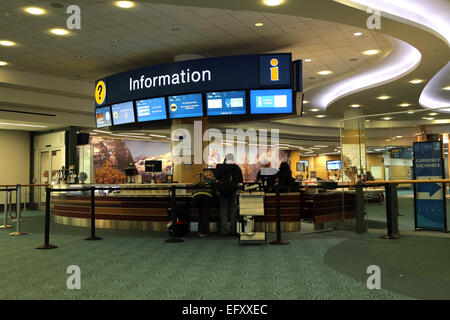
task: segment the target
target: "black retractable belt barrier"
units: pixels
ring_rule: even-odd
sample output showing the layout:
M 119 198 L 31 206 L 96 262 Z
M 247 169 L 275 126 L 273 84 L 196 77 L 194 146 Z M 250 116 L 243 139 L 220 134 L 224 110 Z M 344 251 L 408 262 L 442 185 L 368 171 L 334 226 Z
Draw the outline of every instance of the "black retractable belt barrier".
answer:
M 277 240 L 270 242 L 270 244 L 277 245 L 285 245 L 289 244 L 289 242 L 281 240 L 281 225 L 280 206 L 280 198 L 279 187 L 280 186 L 276 185 L 276 216 L 277 236 Z
M 172 231 L 171 236 L 170 238 L 165 240 L 165 242 L 169 243 L 184 242 L 184 240 L 176 237 L 177 225 L 177 219 L 176 198 L 176 186 L 172 186 L 170 189 L 171 202 L 171 206 L 172 226 L 171 224 Z M 169 236 L 170 234 L 170 227 L 169 229 Z
M 54 245 L 51 245 L 49 242 L 50 218 L 50 212 L 51 188 L 46 187 L 46 201 L 45 222 L 45 237 L 44 244 L 36 248 L 37 249 L 53 249 L 58 247 Z
M 383 239 L 400 239 L 399 233 L 398 226 L 398 209 L 397 190 L 397 186 L 394 184 L 385 184 L 386 196 L 386 206 L 387 228 L 387 235 L 380 237 Z
M 95 235 L 95 187 L 91 187 L 90 191 L 91 193 L 91 236 L 85 239 L 86 240 L 102 240 L 102 238 Z

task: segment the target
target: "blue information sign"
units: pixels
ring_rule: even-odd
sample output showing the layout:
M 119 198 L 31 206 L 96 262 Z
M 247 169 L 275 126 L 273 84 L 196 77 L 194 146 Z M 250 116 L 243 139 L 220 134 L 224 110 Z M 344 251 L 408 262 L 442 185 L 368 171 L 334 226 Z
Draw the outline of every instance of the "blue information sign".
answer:
M 415 229 L 447 230 L 446 217 L 445 191 L 442 183 L 424 183 L 415 185 Z M 444 168 L 442 144 L 440 141 L 430 141 L 428 142 L 415 142 L 413 145 L 414 159 L 413 163 L 414 167 L 414 177 L 421 180 L 440 179 L 444 178 Z

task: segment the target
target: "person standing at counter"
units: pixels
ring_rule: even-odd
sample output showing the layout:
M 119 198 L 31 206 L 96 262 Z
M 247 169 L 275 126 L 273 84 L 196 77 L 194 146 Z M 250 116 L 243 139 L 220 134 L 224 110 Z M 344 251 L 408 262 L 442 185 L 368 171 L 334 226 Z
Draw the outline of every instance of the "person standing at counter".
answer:
M 261 163 L 261 167 L 258 172 L 257 175 L 256 180 L 261 183 L 264 190 L 264 192 L 268 193 L 269 192 L 273 192 L 273 188 L 275 184 L 277 172 L 277 169 L 271 167 L 271 162 L 269 158 L 268 157 L 264 157 L 260 162 Z
M 292 176 L 292 172 L 288 163 L 283 161 L 280 165 L 277 175 L 278 186 L 281 193 L 285 192 L 289 192 L 289 191 L 292 187 L 296 185 L 295 179 Z
M 227 234 L 231 234 L 235 235 L 237 233 L 238 195 L 239 184 L 243 182 L 243 176 L 240 167 L 234 163 L 234 155 L 230 153 L 225 156 L 224 164 L 217 165 L 215 176 L 217 180 L 217 186 L 220 196 L 220 216 L 221 222 L 220 233 L 224 235 Z M 230 227 L 228 229 L 228 219 L 230 223 Z
M 199 211 L 198 236 L 203 237 L 207 237 L 209 230 L 209 213 L 211 201 L 213 197 L 214 191 L 214 182 L 210 175 L 208 170 L 205 174 L 201 173 L 199 176 L 199 184 L 195 185 L 195 189 L 192 196 L 196 204 Z

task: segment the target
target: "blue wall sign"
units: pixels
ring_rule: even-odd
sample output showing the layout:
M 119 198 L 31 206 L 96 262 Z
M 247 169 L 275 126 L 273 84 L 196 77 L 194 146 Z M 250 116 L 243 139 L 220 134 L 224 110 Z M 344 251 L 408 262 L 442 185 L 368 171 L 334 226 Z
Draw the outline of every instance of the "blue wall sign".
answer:
M 131 70 L 100 79 L 95 82 L 104 81 L 106 88 L 106 96 L 102 103 L 95 106 L 111 105 L 122 102 L 149 98 L 183 94 L 219 91 L 267 88 L 288 88 L 295 89 L 292 80 L 292 53 L 277 53 L 272 54 L 231 56 L 183 61 Z
M 445 190 L 442 183 L 423 183 L 421 184 L 415 184 L 414 196 L 415 204 L 415 228 L 420 229 L 443 230 L 447 230 L 446 215 Z M 422 180 L 437 179 L 441 179 L 445 178 L 443 156 L 442 143 L 438 141 L 432 141 L 428 142 L 414 142 L 413 149 L 414 158 L 413 162 L 414 170 L 414 178 Z

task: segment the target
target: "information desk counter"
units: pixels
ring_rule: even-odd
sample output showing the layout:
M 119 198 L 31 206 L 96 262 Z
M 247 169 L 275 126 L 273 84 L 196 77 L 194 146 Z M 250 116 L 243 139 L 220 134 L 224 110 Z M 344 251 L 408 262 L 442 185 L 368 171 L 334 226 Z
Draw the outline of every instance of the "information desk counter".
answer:
M 168 188 L 174 184 L 122 184 L 120 185 L 95 185 L 104 188 L 114 187 L 138 189 L 148 187 L 153 190 L 122 190 L 118 191 L 102 190 L 97 190 L 95 200 L 96 226 L 100 228 L 127 229 L 162 231 L 167 231 L 167 226 L 171 204 Z M 354 191 L 349 190 L 344 192 L 337 191 L 280 193 L 280 206 L 281 226 L 282 232 L 295 231 L 300 231 L 302 219 L 315 224 L 315 230 L 332 225 L 339 225 L 342 221 L 355 218 L 356 203 Z M 86 191 L 72 191 L 52 192 L 51 205 L 51 212 L 56 223 L 86 227 L 90 227 L 90 210 L 91 200 L 89 188 L 94 185 L 54 185 L 52 189 L 73 189 L 84 187 Z M 241 214 L 250 215 L 254 212 L 255 218 L 255 230 L 259 231 L 266 230 L 273 233 L 276 229 L 276 218 L 277 206 L 275 194 L 264 194 L 260 192 L 242 192 L 239 198 Z M 192 198 L 191 189 L 176 189 L 176 195 L 177 215 L 181 221 L 198 222 L 198 211 Z M 217 231 L 217 226 L 220 219 L 219 198 L 215 197 L 212 201 L 209 216 L 211 233 Z M 190 185 L 184 184 L 176 184 L 177 188 Z

